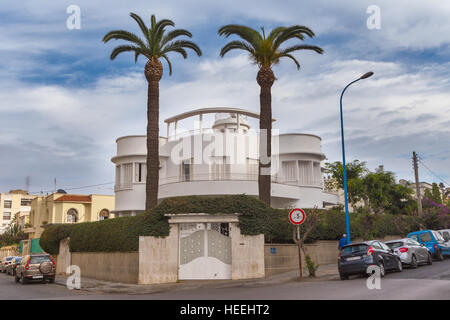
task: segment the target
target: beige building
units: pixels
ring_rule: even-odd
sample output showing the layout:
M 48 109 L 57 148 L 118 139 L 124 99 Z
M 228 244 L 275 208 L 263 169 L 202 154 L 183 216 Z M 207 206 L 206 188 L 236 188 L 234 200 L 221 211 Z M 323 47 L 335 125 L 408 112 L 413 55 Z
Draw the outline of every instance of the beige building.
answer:
M 115 200 L 114 195 L 83 195 L 54 193 L 46 196 L 38 196 L 31 201 L 30 221 L 31 227 L 23 229 L 25 233 L 29 234 L 29 239 L 39 238 L 44 229 L 43 226 L 53 224 L 88 222 L 97 221 L 112 218 L 112 214 L 110 212 L 114 210 Z
M 23 229 L 29 221 L 30 206 L 32 199 L 37 196 L 29 195 L 27 191 L 21 190 L 12 190 L 7 193 L 0 193 L 0 234 L 3 234 L 7 229 L 9 225 L 17 214 L 17 221 Z
M 402 185 L 411 188 L 413 191 L 413 196 L 416 200 L 417 198 L 417 191 L 415 182 L 408 181 L 403 179 L 400 179 L 398 183 Z M 419 187 L 421 199 L 423 199 L 425 192 L 426 189 L 428 189 L 431 193 L 432 189 L 432 184 L 431 184 L 427 182 L 419 182 Z

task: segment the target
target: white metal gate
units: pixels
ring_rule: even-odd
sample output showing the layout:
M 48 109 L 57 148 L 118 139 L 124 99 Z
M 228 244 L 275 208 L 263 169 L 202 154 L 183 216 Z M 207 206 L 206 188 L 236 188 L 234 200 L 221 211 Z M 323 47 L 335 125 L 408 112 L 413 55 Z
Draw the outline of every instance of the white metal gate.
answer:
M 179 262 L 179 280 L 210 279 L 231 279 L 231 248 L 230 227 L 230 223 L 180 223 L 179 244 L 180 251 Z

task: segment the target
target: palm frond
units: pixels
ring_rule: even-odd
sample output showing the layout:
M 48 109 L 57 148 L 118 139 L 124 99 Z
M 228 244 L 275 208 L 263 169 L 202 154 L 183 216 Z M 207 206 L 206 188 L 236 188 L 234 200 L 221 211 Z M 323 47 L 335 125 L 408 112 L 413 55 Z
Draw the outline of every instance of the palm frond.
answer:
M 117 47 L 115 47 L 110 56 L 110 59 L 113 60 L 117 57 L 118 54 L 125 52 L 135 52 L 135 61 L 137 61 L 137 57 L 141 54 L 147 57 L 148 59 L 147 52 L 138 47 L 134 46 L 126 45 L 122 45 Z
M 304 40 L 304 34 L 308 35 L 309 37 L 313 38 L 315 35 L 312 30 L 304 26 L 296 25 L 287 28 L 278 34 L 279 35 L 275 38 L 274 45 L 274 49 L 278 49 L 281 44 L 286 41 L 293 38 L 297 38 L 301 40 Z
M 285 27 L 277 27 L 273 29 L 270 33 L 267 39 L 271 40 L 273 42 L 276 37 L 287 28 Z
M 180 49 L 187 48 L 193 50 L 199 56 L 203 55 L 202 54 L 201 50 L 198 46 L 198 45 L 191 41 L 185 40 L 177 40 L 167 44 L 161 51 L 160 54 L 162 55 L 167 53 L 171 51 L 177 51 L 174 49 Z
M 182 29 L 177 29 L 172 31 L 171 31 L 164 36 L 161 41 L 161 46 L 163 46 L 177 37 L 182 36 L 186 36 L 192 38 L 192 34 L 188 30 Z
M 281 53 L 277 55 L 277 59 L 284 57 L 286 57 L 292 60 L 296 65 L 298 70 L 300 70 L 301 67 L 300 64 L 295 57 L 288 53 Z
M 224 57 L 225 54 L 232 50 L 238 49 L 243 50 L 244 50 L 250 53 L 250 55 L 254 55 L 256 50 L 246 43 L 242 41 L 232 41 L 228 43 L 221 49 L 220 53 L 220 57 Z
M 286 48 L 280 51 L 280 53 L 290 53 L 299 50 L 312 50 L 316 52 L 317 53 L 321 54 L 325 51 L 323 49 L 317 46 L 309 45 L 295 45 Z
M 169 69 L 169 75 L 172 75 L 172 66 L 170 61 L 168 57 L 166 56 L 168 55 L 163 54 L 165 55 L 160 56 L 165 59 L 168 65 Z
M 260 33 L 257 31 L 249 27 L 241 25 L 225 25 L 218 30 L 218 34 L 221 36 L 224 35 L 228 38 L 229 36 L 234 34 L 238 36 L 247 42 L 254 47 L 256 47 L 263 39 Z
M 149 43 L 149 30 L 148 28 L 140 16 L 132 12 L 131 11 L 130 16 L 136 21 L 145 37 L 145 38 Z
M 146 48 L 146 47 L 143 41 L 136 35 L 130 32 L 123 30 L 113 30 L 105 35 L 102 41 L 106 43 L 110 40 L 112 39 L 119 40 L 123 40 L 127 41 L 132 42 L 137 45 L 143 49 Z

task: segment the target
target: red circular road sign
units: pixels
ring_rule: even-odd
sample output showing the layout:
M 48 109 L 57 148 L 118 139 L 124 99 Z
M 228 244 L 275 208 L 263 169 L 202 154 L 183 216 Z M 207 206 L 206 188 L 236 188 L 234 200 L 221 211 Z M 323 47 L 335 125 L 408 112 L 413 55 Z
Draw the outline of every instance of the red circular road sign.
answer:
M 289 213 L 289 219 L 292 224 L 296 225 L 300 225 L 304 222 L 306 218 L 306 214 L 303 210 L 299 208 L 294 208 L 296 209 L 292 209 Z

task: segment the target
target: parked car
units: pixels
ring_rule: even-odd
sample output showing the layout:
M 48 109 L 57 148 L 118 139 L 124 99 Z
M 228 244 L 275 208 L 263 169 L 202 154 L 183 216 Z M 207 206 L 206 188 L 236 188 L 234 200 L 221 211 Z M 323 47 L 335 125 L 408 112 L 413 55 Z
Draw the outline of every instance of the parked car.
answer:
M 52 284 L 55 280 L 56 266 L 54 261 L 52 257 L 48 254 L 33 254 L 24 256 L 21 262 L 16 269 L 15 281 L 25 284 L 33 280 L 39 280 L 43 282 L 48 281 Z
M 448 243 L 450 243 L 450 229 L 442 229 L 444 230 L 439 230 L 439 232 L 442 236 L 443 237 L 445 242 Z
M 367 270 L 369 266 L 376 265 L 380 267 L 381 278 L 385 276 L 386 271 L 391 270 L 402 271 L 403 269 L 401 260 L 387 245 L 380 241 L 376 240 L 356 243 L 352 243 L 341 248 L 338 260 L 338 268 L 341 280 L 347 280 L 349 275 L 360 274 L 367 275 Z
M 13 258 L 7 267 L 7 274 L 10 275 L 15 276 L 16 272 L 17 265 L 21 263 L 22 257 L 17 257 Z
M 6 273 L 7 267 L 13 258 L 15 258 L 15 256 L 8 256 L 4 258 L 3 258 L 1 262 L 1 272 Z
M 420 243 L 425 245 L 428 249 L 432 255 L 432 258 L 441 261 L 446 257 L 450 256 L 450 246 L 446 244 L 444 239 L 440 233 L 436 231 L 432 230 L 423 230 L 409 233 L 407 237 L 415 240 Z
M 426 247 L 415 240 L 411 238 L 407 238 L 403 239 L 391 240 L 384 243 L 394 250 L 394 253 L 399 256 L 403 264 L 408 265 L 412 268 L 416 268 L 420 264 L 425 264 L 432 265 L 432 257 L 427 247 Z

